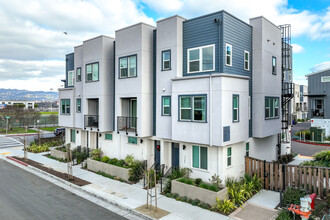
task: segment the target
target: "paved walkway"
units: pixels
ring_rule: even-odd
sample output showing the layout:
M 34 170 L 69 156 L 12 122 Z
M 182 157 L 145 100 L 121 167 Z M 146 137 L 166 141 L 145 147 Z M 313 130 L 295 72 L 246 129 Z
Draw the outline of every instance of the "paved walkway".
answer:
M 124 183 L 101 176 L 87 170 L 83 169 L 81 169 L 79 165 L 73 167 L 73 175 L 92 183 L 82 187 L 75 186 L 68 182 L 61 180 L 65 184 L 64 189 L 68 184 L 76 190 L 84 191 L 86 193 L 118 207 L 124 210 L 129 210 L 133 213 L 137 213 L 135 209 L 146 203 L 147 192 L 142 188 L 141 184 L 134 184 L 132 185 Z M 168 198 L 158 193 L 157 197 L 158 197 L 157 203 L 159 208 L 171 212 L 161 220 L 172 219 L 178 220 L 183 219 L 218 219 L 223 220 L 232 218 L 194 206 L 188 203 L 180 202 L 170 198 Z M 65 164 L 41 155 L 46 153 L 35 154 L 33 153 L 28 153 L 28 158 L 43 164 L 61 172 L 67 172 L 66 162 Z M 14 148 L 0 149 L 0 158 L 6 159 L 6 156 L 23 156 L 22 146 Z M 268 204 L 272 204 L 273 199 L 267 197 L 265 201 L 262 195 L 266 195 L 266 191 L 257 196 L 251 198 L 252 202 L 263 205 Z M 42 172 L 34 168 L 34 170 L 39 172 L 39 175 L 50 175 Z M 147 219 L 149 218 L 140 214 L 143 218 Z M 263 213 L 261 208 L 259 208 L 260 213 Z M 21 166 L 18 163 L 14 165 Z

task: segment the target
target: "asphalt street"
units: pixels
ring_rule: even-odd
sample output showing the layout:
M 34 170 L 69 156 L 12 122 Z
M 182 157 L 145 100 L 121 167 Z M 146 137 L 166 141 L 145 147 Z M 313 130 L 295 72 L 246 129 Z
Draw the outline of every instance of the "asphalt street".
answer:
M 312 156 L 316 153 L 325 150 L 330 150 L 330 147 L 328 146 L 316 145 L 310 144 L 306 144 L 293 141 L 292 140 L 291 147 L 293 152 L 300 154 L 304 156 Z
M 11 164 L 5 161 L 0 159 L 0 219 L 21 220 L 26 220 L 65 219 L 108 219 L 121 220 L 125 218 L 114 213 L 61 188 Z

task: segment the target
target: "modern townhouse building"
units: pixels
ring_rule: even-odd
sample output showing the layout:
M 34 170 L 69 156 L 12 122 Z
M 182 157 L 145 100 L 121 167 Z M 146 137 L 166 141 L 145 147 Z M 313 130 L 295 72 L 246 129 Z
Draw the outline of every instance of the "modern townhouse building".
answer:
M 294 96 L 292 100 L 293 119 L 296 120 L 300 119 L 304 119 L 304 120 L 308 119 L 308 86 L 304 85 L 294 84 Z
M 172 167 L 187 167 L 193 170 L 192 177 L 198 177 L 207 181 L 212 175 L 217 174 L 223 179 L 228 176 L 240 176 L 244 173 L 245 155 L 267 160 L 276 160 L 278 156 L 290 150 L 290 143 L 281 144 L 283 135 L 289 133 L 288 121 L 283 120 L 282 105 L 289 105 L 290 93 L 290 82 L 283 82 L 284 72 L 288 70 L 282 63 L 283 58 L 289 60 L 291 56 L 283 56 L 283 30 L 287 31 L 286 27 L 278 27 L 263 17 L 251 18 L 249 25 L 225 11 L 220 11 L 188 20 L 179 16 L 175 16 L 157 21 L 156 27 L 141 23 L 117 30 L 114 39 L 102 36 L 86 41 L 80 46 L 76 47 L 74 53 L 67 55 L 67 77 L 64 88 L 60 90 L 61 109 L 60 116 L 60 125 L 68 128 L 66 141 L 76 146 L 99 148 L 109 157 L 124 158 L 131 153 L 136 159 L 147 160 L 149 166 L 163 165 L 166 171 Z M 82 80 L 77 82 L 78 74 Z M 289 97 L 285 103 L 283 97 Z M 288 49 L 292 47 L 286 42 Z
M 330 69 L 326 69 L 306 75 L 308 82 L 308 114 L 311 119 L 311 126 L 320 128 L 325 129 L 325 135 L 328 136 L 330 135 L 330 111 L 327 109 L 330 109 Z

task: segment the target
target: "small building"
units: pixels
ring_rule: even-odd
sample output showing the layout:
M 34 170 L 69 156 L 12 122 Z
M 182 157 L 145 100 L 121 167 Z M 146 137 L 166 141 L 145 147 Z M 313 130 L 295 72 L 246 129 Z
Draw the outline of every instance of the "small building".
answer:
M 307 120 L 308 118 L 308 87 L 309 86 L 305 85 L 294 84 L 294 96 L 292 100 L 293 120 Z
M 2 100 L 4 101 L 0 101 L 0 106 L 1 104 L 0 108 L 4 108 L 8 106 L 13 106 L 17 105 L 18 106 L 23 106 L 24 104 L 24 108 L 27 109 L 34 109 L 35 107 L 35 101 L 19 101 L 15 100 L 13 101 L 7 100 Z

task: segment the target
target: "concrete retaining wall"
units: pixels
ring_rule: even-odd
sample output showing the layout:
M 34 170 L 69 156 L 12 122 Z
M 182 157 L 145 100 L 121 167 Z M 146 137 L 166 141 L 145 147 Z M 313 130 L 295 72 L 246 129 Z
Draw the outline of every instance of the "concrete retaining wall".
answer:
M 88 158 L 87 161 L 87 168 L 92 171 L 96 172 L 100 171 L 120 178 L 124 180 L 128 181 L 129 175 L 129 169 L 124 168 L 112 165 L 107 163 L 101 162 Z
M 64 151 L 57 150 L 54 148 L 52 149 L 51 150 L 50 155 L 53 157 L 60 159 L 66 159 L 67 153 L 68 152 L 62 152 Z
M 220 200 L 227 198 L 227 187 L 217 192 L 212 191 L 191 185 L 179 182 L 176 180 L 172 180 L 171 191 L 172 193 L 176 193 L 180 195 L 180 197 L 184 197 L 185 196 L 192 199 L 198 199 L 201 201 L 209 204 L 212 205 L 216 204 L 216 196 Z

